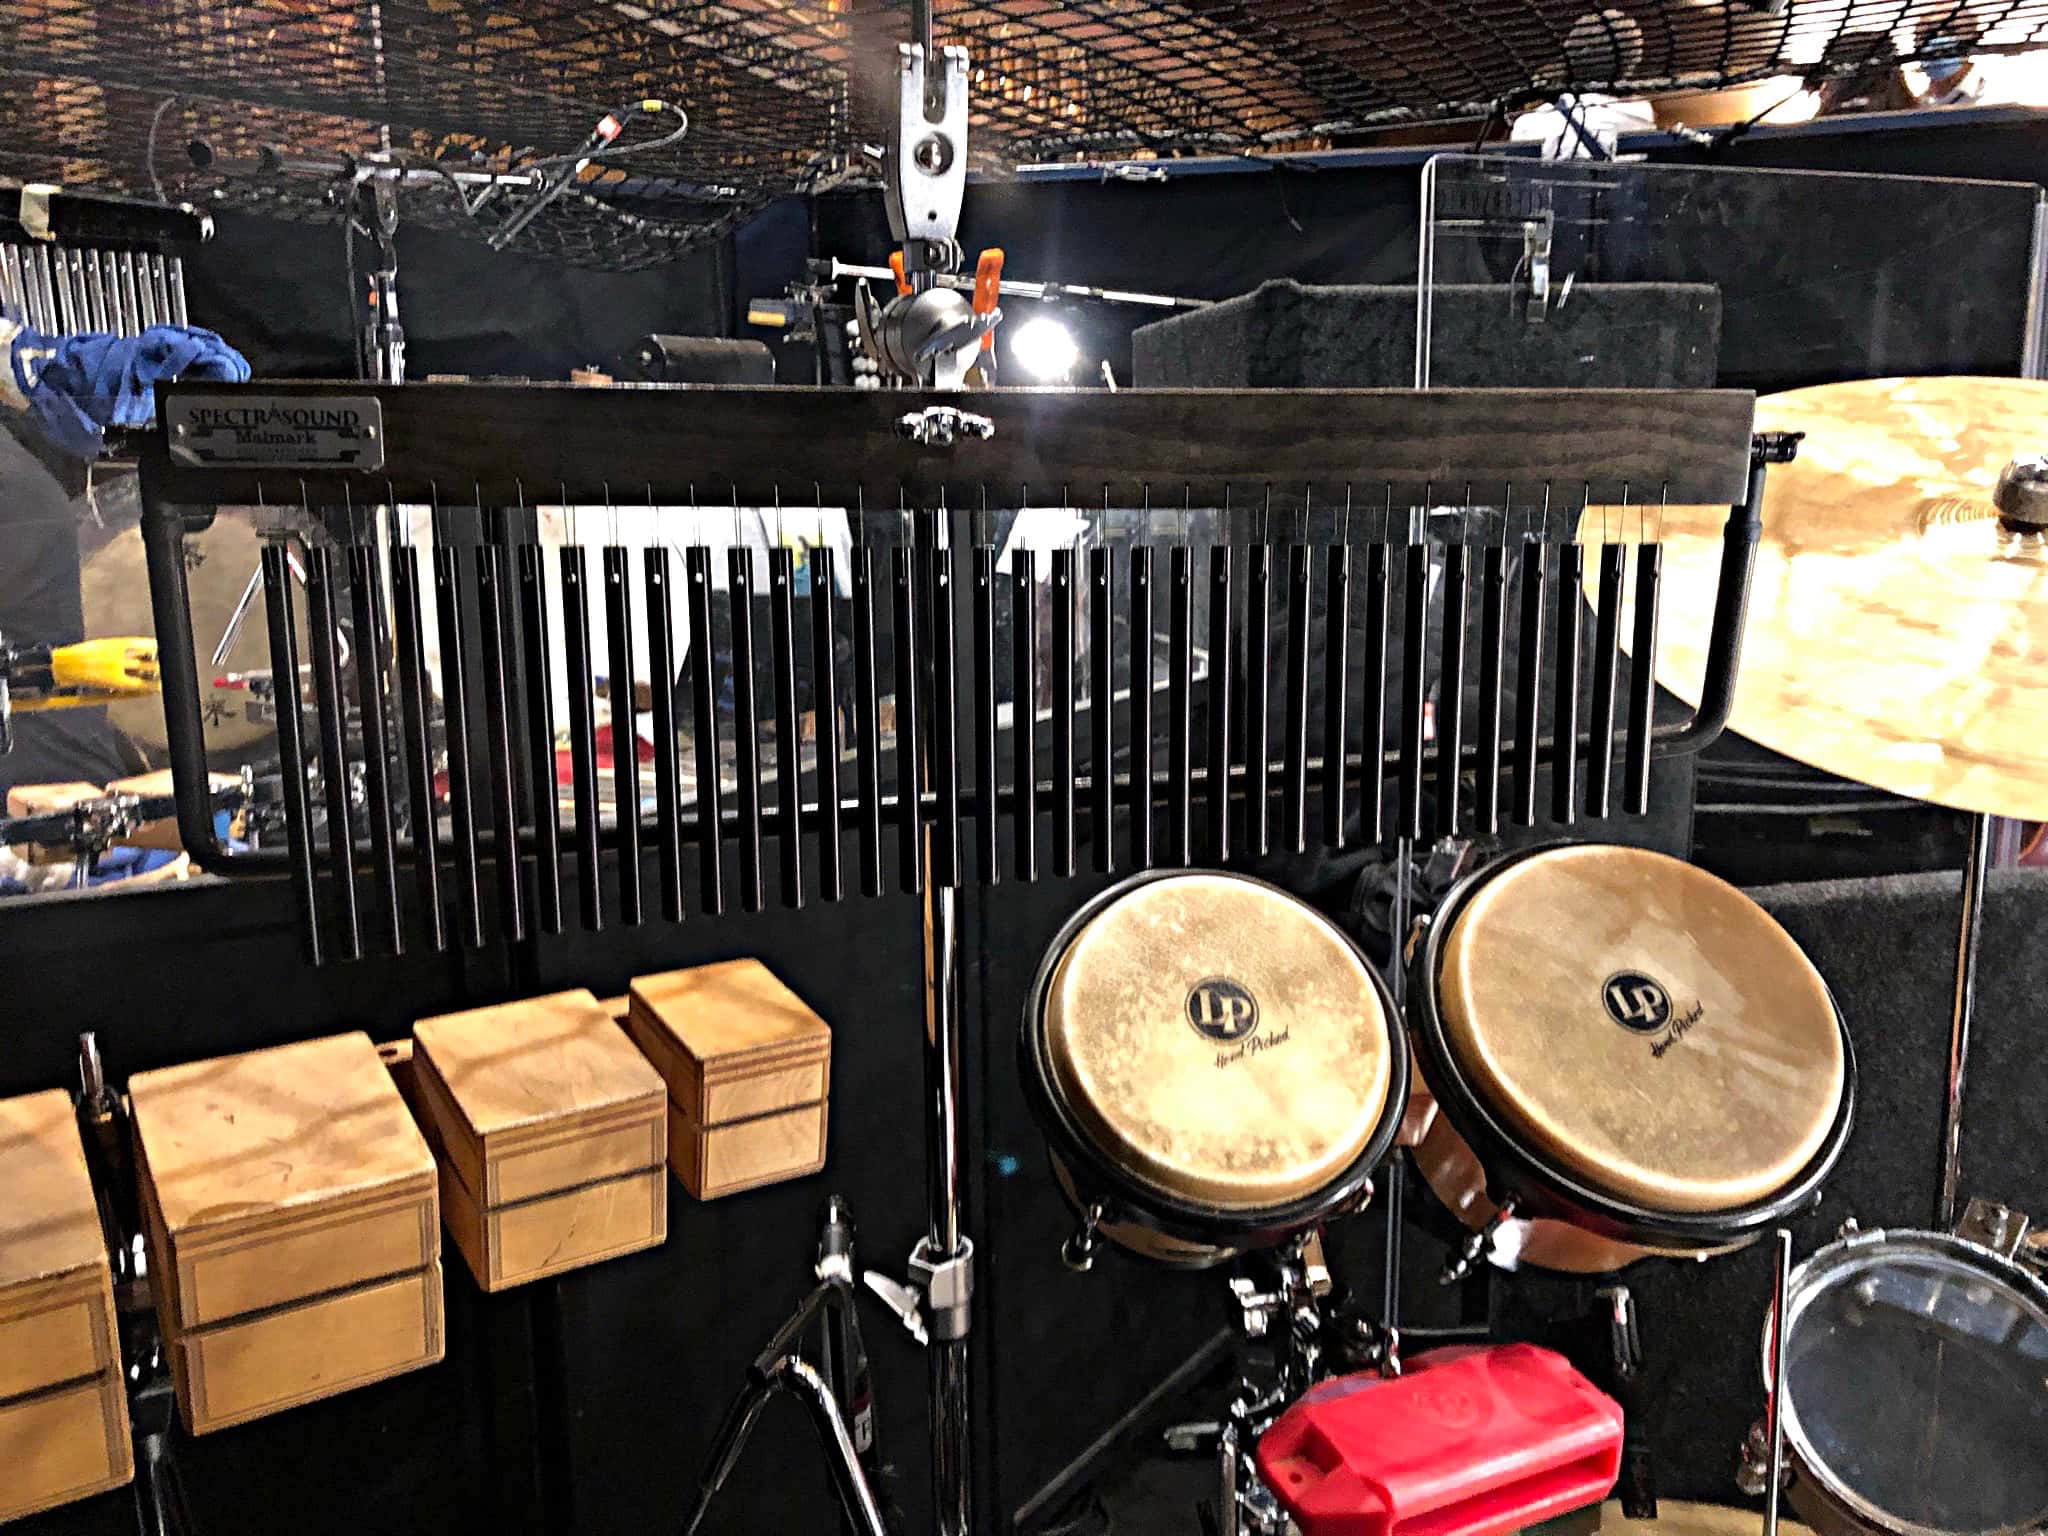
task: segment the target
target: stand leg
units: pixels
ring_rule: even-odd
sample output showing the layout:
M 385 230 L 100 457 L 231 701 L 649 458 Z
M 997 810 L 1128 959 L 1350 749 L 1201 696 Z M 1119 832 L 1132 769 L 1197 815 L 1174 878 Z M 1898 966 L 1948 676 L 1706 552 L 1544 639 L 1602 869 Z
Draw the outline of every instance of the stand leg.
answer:
M 929 1221 L 925 1254 L 939 1262 L 961 1259 L 969 1251 L 962 1234 L 959 1153 L 960 1058 L 957 891 L 933 880 L 928 866 L 925 887 L 924 957 L 926 989 L 925 1077 L 926 1081 Z M 969 1426 L 968 1312 L 962 1304 L 954 1327 L 944 1327 L 936 1311 L 930 1320 L 930 1419 L 935 1527 L 940 1536 L 969 1536 L 972 1526 Z M 929 867 L 932 835 L 926 830 L 923 851 Z
M 1956 958 L 1949 1061 L 1946 1088 L 1936 1231 L 1952 1232 L 1958 1211 L 1963 1103 L 1970 1029 L 1975 1003 L 1977 958 L 1981 940 L 1982 906 L 1990 857 L 1993 817 L 1979 813 L 1971 819 L 1967 857 L 1963 877 L 1959 940 Z

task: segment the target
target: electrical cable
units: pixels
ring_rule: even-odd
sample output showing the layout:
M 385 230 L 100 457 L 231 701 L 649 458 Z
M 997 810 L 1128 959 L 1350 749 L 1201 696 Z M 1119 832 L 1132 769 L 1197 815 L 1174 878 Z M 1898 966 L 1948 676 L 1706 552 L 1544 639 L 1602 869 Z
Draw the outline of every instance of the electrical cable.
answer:
M 176 93 L 164 98 L 157 106 L 152 114 L 147 132 L 145 148 L 145 164 L 153 195 L 158 204 L 168 206 L 169 200 L 166 196 L 157 173 L 156 162 L 157 137 L 163 116 L 178 99 Z
M 546 208 L 566 192 L 585 164 L 608 163 L 631 156 L 648 154 L 680 142 L 689 130 L 688 114 L 680 107 L 652 97 L 618 108 L 602 117 L 583 146 L 573 153 L 528 163 L 523 169 L 534 172 L 555 171 L 554 179 L 499 227 L 487 240 L 493 249 L 502 250 Z M 646 114 L 674 113 L 679 124 L 671 133 L 644 143 L 617 148 L 612 146 L 623 130 L 626 115 L 636 111 Z

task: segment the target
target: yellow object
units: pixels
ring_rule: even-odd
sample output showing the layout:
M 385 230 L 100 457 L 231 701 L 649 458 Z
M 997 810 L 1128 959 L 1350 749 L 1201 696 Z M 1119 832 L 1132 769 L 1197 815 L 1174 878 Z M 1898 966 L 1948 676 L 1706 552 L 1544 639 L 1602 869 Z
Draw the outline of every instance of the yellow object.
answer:
M 160 689 L 157 643 L 151 638 L 130 636 L 91 640 L 51 649 L 50 666 L 53 685 L 60 689 L 92 690 L 108 696 L 125 697 L 158 693 Z

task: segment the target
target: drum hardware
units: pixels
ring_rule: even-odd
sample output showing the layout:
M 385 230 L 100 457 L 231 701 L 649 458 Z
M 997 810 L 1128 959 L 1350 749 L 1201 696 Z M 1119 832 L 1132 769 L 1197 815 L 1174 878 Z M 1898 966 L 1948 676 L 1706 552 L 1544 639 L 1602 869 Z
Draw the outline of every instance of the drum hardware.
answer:
M 73 863 L 69 889 L 85 890 L 101 856 L 140 826 L 176 816 L 178 800 L 174 794 L 142 795 L 119 791 L 80 801 L 59 811 L 13 818 L 0 817 L 0 845 L 20 843 L 70 850 Z M 249 802 L 252 790 L 247 775 L 237 784 L 211 792 L 210 801 L 215 811 L 236 811 Z
M 156 642 L 146 637 L 105 638 L 60 645 L 17 642 L 0 634 L 0 755 L 12 749 L 12 714 L 97 706 L 160 694 Z
M 731 1405 L 716 1435 L 684 1531 L 694 1536 L 743 1453 L 764 1407 L 778 1391 L 797 1397 L 808 1412 L 829 1465 L 843 1510 L 844 1529 L 858 1536 L 887 1536 L 888 1528 L 875 1487 L 887 1474 L 877 1443 L 873 1380 L 859 1327 L 858 1284 L 866 1276 L 857 1264 L 854 1226 L 845 1201 L 836 1195 L 827 1200 L 814 1273 L 818 1282 L 748 1367 L 746 1385 Z M 805 1359 L 805 1339 L 815 1322 L 821 1331 L 820 1364 Z

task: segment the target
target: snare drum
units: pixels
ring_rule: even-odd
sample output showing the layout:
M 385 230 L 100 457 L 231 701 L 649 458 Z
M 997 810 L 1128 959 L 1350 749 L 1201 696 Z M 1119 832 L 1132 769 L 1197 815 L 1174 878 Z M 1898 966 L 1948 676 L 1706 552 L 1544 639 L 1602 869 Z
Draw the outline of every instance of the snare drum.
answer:
M 1525 850 L 1478 872 L 1453 889 L 1412 955 L 1409 1019 L 1425 1101 L 1409 1122 L 1420 1129 L 1413 1155 L 1432 1189 L 1504 1269 L 1526 1264 L 1574 1273 L 1606 1273 L 1650 1254 L 1704 1256 L 1744 1245 L 1814 1198 L 1849 1134 L 1855 1071 L 1848 1035 L 1825 983 L 1789 933 L 1731 884 L 1652 850 L 1576 843 Z
M 1826 1536 L 1976 1536 L 2048 1528 L 2048 1286 L 1996 1253 L 1960 1238 L 1930 1232 L 1856 1233 L 1816 1252 L 1793 1271 L 1788 1284 L 1784 1425 L 1791 1506 Z M 1766 1323 L 1763 1372 L 1768 1388 L 1772 1340 Z
M 1277 1244 L 1369 1199 L 1371 1171 L 1389 1148 L 1406 1102 L 1408 1059 L 1395 1008 L 1383 981 L 1343 932 L 1314 909 L 1270 885 L 1230 873 L 1194 872 L 1138 875 L 1090 902 L 1062 930 L 1039 967 L 1020 1033 L 1020 1066 L 1030 1105 L 1047 1138 L 1055 1176 L 1083 1223 L 1069 1256 L 1083 1265 L 1096 1233 L 1146 1258 L 1185 1268 L 1212 1265 L 1243 1249 Z

